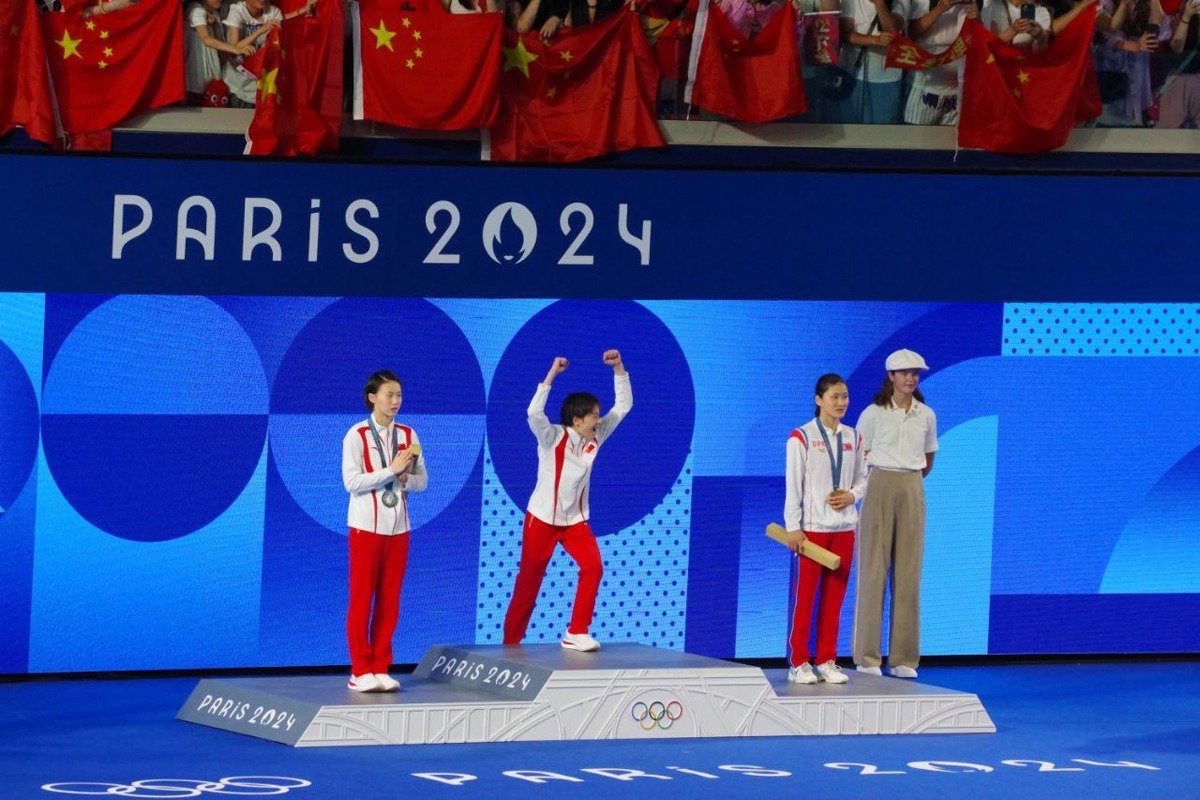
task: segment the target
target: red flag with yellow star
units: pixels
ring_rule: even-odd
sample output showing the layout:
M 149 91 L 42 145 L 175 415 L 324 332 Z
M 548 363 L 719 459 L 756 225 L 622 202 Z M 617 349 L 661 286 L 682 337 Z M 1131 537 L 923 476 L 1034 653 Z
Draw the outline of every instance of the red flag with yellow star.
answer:
M 756 37 L 748 39 L 741 34 L 715 2 L 709 2 L 696 23 L 702 37 L 698 58 L 693 59 L 689 85 L 689 102 L 735 120 L 752 123 L 765 122 L 804 113 L 807 108 L 800 68 L 796 13 L 792 3 L 786 2 Z
M 34 0 L 11 0 L 0 5 L 0 135 L 5 134 L 15 126 L 23 126 L 31 139 L 52 143 L 56 140 L 56 129 L 53 117 L 50 86 L 46 66 L 46 53 L 39 28 L 38 15 Z
M 642 26 L 654 53 L 662 78 L 667 79 L 685 78 L 693 36 L 698 0 L 649 0 L 638 5 Z
M 427 11 L 402 11 L 397 0 L 358 0 L 359 21 L 355 28 L 356 69 L 354 119 L 369 119 L 397 126 L 425 130 L 459 130 L 488 127 L 494 120 L 498 109 L 503 17 L 500 13 L 449 14 L 434 2 Z
M 258 75 L 255 112 L 247 133 L 247 153 L 253 155 L 310 155 L 337 150 L 340 136 L 342 89 L 341 47 L 344 29 L 344 17 L 341 2 L 318 2 L 316 17 L 300 16 L 285 20 L 280 28 L 270 31 L 263 46 L 254 55 L 253 72 Z
M 961 112 L 958 130 L 958 146 L 977 148 L 994 152 L 1023 154 L 1047 152 L 1063 145 L 1075 124 L 1097 117 L 1100 112 L 1098 89 L 1091 63 L 1091 43 L 1096 7 L 1093 3 L 1054 38 L 1047 50 L 1040 53 L 1027 53 L 1005 44 L 975 19 L 964 22 L 963 36 L 967 41 L 966 62 L 961 95 Z
M 666 144 L 654 115 L 654 103 L 660 73 L 636 12 L 625 8 L 596 23 L 562 30 L 552 42 L 542 42 L 537 30 L 520 37 L 510 31 L 505 40 L 500 114 L 490 133 L 490 158 L 500 161 L 575 161 L 611 152 L 644 147 L 660 147 Z
M 174 0 L 144 0 L 137 4 L 109 13 L 97 13 L 85 19 L 82 5 L 61 12 L 42 14 L 43 34 L 63 129 L 70 134 L 109 129 L 134 116 L 184 99 L 183 33 L 178 2 Z

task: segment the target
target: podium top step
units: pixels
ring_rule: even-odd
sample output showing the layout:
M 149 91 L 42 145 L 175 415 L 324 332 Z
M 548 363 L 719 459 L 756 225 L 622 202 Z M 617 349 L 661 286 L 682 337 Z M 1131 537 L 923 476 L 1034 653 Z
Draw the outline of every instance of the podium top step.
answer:
M 633 643 L 606 644 L 598 651 L 586 653 L 563 648 L 557 644 L 507 646 L 497 645 L 452 645 L 440 644 L 431 646 L 414 673 L 414 678 L 433 680 L 476 689 L 512 699 L 533 700 L 556 672 L 561 677 L 566 674 L 661 671 L 738 671 L 752 669 L 731 662 Z
M 631 642 L 605 643 L 599 651 L 587 653 L 562 648 L 559 644 L 541 644 L 510 646 L 496 645 L 436 645 L 432 648 L 444 647 L 492 661 L 501 661 L 554 671 L 654 669 L 719 669 L 744 668 L 742 664 Z

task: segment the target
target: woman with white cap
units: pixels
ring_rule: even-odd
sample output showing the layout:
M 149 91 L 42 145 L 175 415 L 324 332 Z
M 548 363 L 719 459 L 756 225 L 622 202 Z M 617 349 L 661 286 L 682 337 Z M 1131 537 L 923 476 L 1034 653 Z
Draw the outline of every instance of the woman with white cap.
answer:
M 856 426 L 870 472 L 859 525 L 857 590 L 853 637 L 853 658 L 858 671 L 881 676 L 882 613 L 885 587 L 891 574 L 892 597 L 888 654 L 889 674 L 902 678 L 916 678 L 919 659 L 919 593 L 923 555 L 925 518 L 924 477 L 929 474 L 938 447 L 936 417 L 918 388 L 920 372 L 929 369 L 921 355 L 903 348 L 887 356 L 882 387 L 862 413 Z

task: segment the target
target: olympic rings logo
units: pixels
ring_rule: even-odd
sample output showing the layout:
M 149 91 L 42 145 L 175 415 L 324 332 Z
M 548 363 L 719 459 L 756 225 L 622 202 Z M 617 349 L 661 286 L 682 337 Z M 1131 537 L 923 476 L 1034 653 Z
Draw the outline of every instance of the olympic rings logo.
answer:
M 213 781 L 190 779 L 140 779 L 127 784 L 92 782 L 70 782 L 45 784 L 41 788 L 46 791 L 59 794 L 132 798 L 155 798 L 159 800 L 174 800 L 178 798 L 194 798 L 206 794 L 237 796 L 259 796 L 287 794 L 290 790 L 310 786 L 311 782 L 303 779 L 280 776 L 232 776 Z
M 669 730 L 675 722 L 683 717 L 683 705 L 677 700 L 672 700 L 664 704 L 662 701 L 657 700 L 648 704 L 642 701 L 635 702 L 631 708 L 631 716 L 642 730 L 648 731 L 656 729 Z

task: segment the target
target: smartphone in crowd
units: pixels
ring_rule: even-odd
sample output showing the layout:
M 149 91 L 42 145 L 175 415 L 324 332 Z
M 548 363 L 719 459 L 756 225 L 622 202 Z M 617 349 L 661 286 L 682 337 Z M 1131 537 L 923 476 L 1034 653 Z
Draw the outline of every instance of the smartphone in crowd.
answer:
M 1036 15 L 1036 4 L 1032 2 L 1021 4 L 1020 11 L 1020 17 L 1023 19 L 1034 20 Z

